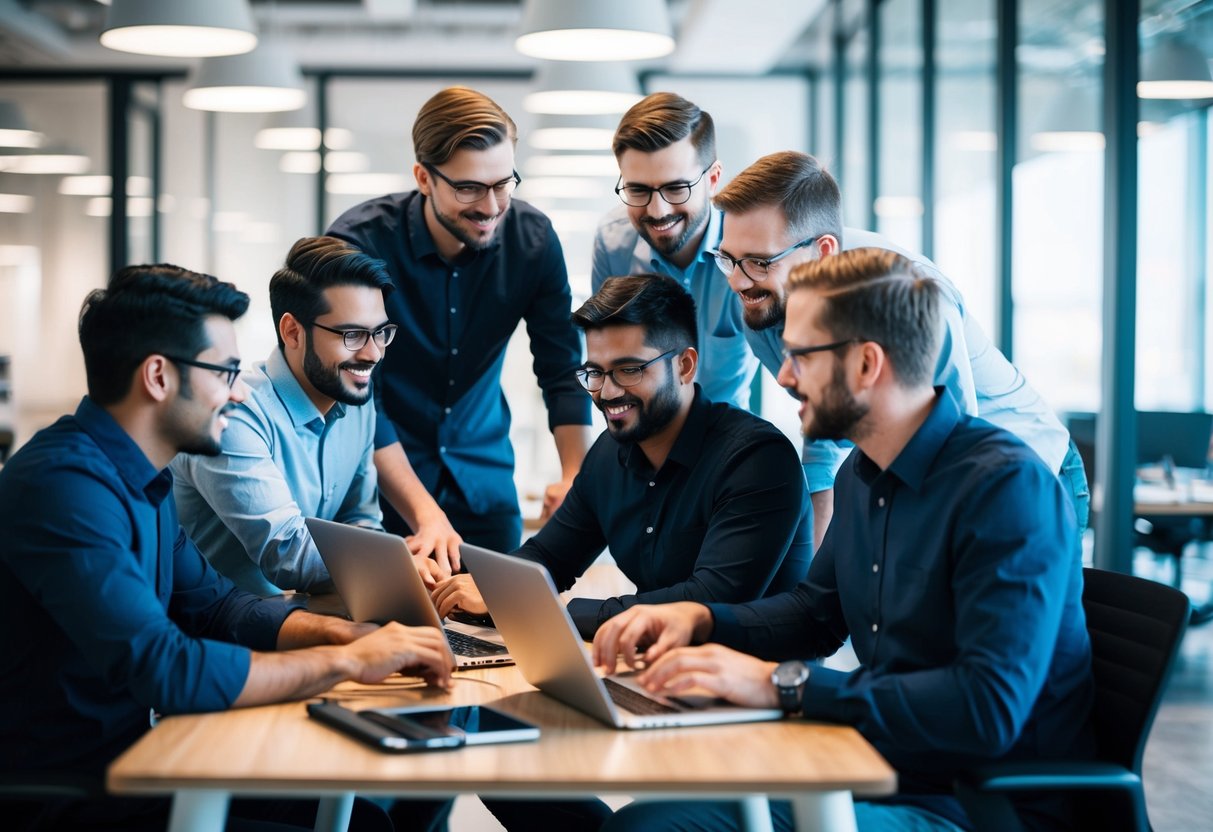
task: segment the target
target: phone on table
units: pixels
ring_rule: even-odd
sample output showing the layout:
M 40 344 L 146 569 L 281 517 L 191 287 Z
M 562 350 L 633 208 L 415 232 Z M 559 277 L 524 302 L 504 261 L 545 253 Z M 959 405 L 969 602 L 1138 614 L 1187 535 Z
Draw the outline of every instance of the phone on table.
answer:
M 535 726 L 485 706 L 463 706 L 443 708 L 421 707 L 351 710 L 335 702 L 308 703 L 308 715 L 382 751 L 400 753 L 458 748 L 467 745 L 525 741 L 539 739 L 539 729 Z
M 369 710 L 362 712 L 421 726 L 436 731 L 463 736 L 465 745 L 476 745 L 498 743 L 531 741 L 539 738 L 540 730 L 537 726 L 487 706 L 470 705 L 437 708 L 421 706 Z

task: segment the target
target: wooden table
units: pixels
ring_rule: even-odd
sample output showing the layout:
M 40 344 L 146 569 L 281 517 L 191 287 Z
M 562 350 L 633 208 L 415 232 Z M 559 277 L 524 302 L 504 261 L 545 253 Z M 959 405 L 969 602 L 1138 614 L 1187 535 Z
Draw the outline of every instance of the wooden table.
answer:
M 799 830 L 855 830 L 852 795 L 883 796 L 895 791 L 896 773 L 853 728 L 796 721 L 643 731 L 616 731 L 530 688 L 515 667 L 460 671 L 450 694 L 425 688 L 420 682 L 398 678 L 382 686 L 340 685 L 331 696 L 355 709 L 410 704 L 490 704 L 541 726 L 539 742 L 474 747 L 409 755 L 383 755 L 307 717 L 302 702 L 208 714 L 166 718 L 109 767 L 108 789 L 119 795 L 174 795 L 171 832 L 221 830 L 232 795 L 323 798 L 316 829 L 345 829 L 354 795 L 440 796 L 467 794 L 531 798 L 618 794 L 652 798 L 745 798 L 751 829 L 771 828 L 761 795 L 791 799 Z

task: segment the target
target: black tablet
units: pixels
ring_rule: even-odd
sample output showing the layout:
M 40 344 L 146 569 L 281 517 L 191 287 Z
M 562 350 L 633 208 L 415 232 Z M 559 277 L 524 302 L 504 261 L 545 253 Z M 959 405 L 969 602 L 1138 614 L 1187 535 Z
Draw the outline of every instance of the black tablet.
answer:
M 435 708 L 426 706 L 380 709 L 360 712 L 365 715 L 373 714 L 408 725 L 417 725 L 438 733 L 447 733 L 461 736 L 466 745 L 530 741 L 537 740 L 540 735 L 540 729 L 534 725 L 487 706 L 472 705 Z

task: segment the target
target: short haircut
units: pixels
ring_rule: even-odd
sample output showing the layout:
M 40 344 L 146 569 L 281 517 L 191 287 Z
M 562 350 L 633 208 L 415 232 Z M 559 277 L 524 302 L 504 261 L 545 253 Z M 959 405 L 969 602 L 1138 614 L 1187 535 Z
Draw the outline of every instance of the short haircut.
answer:
M 932 383 L 942 337 L 941 310 L 941 288 L 936 280 L 926 275 L 909 259 L 892 251 L 875 248 L 859 248 L 800 264 L 789 273 L 788 293 L 806 289 L 817 291 L 825 301 L 816 324 L 837 340 L 856 339 L 875 341 L 884 349 L 902 386 L 915 387 Z
M 813 156 L 795 151 L 784 151 L 762 157 L 737 175 L 713 199 L 713 204 L 727 214 L 743 214 L 749 211 L 771 205 L 780 206 L 787 223 L 790 237 L 801 239 L 829 234 L 842 242 L 841 196 L 837 182 Z
M 130 391 L 135 372 L 148 356 L 155 354 L 191 359 L 211 346 L 204 327 L 205 318 L 218 314 L 234 321 L 247 311 L 250 297 L 232 284 L 170 264 L 128 266 L 118 271 L 105 289 L 94 290 L 84 300 L 78 322 L 78 332 L 85 363 L 88 392 L 91 399 L 101 406 L 114 404 L 125 398 Z
M 433 96 L 422 106 L 413 125 L 412 136 L 416 160 L 422 164 L 442 165 L 459 149 L 485 150 L 508 140 L 513 145 L 517 139 L 517 130 L 514 122 L 502 108 L 482 93 L 465 87 L 455 86 L 442 90 Z
M 689 136 L 700 163 L 705 167 L 716 161 L 715 132 L 712 117 L 693 103 L 673 93 L 659 92 L 649 95 L 631 107 L 623 116 L 614 134 L 612 149 L 617 159 L 628 149 L 649 153 L 661 150 Z
M 662 351 L 697 346 L 697 330 L 695 304 L 691 295 L 675 280 L 667 276 L 652 273 L 608 278 L 596 293 L 571 315 L 573 323 L 584 331 L 601 329 L 614 326 L 638 325 L 645 328 L 645 344 Z
M 363 286 L 379 290 L 386 296 L 394 287 L 384 262 L 371 257 L 344 240 L 326 236 L 301 238 L 291 248 L 282 267 L 272 276 L 269 286 L 271 309 L 276 331 L 283 315 L 289 313 L 302 323 L 308 324 L 329 311 L 330 307 L 323 294 L 326 289 L 336 286 Z M 279 332 L 278 341 L 281 350 L 285 345 Z

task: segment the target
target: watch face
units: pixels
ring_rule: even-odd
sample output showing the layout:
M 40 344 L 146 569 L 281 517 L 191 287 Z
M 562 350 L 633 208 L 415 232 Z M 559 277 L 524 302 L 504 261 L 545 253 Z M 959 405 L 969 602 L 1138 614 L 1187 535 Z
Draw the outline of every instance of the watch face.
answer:
M 781 662 L 776 668 L 773 674 L 773 681 L 779 687 L 793 687 L 803 684 L 808 678 L 808 669 L 803 662 L 795 661 Z

